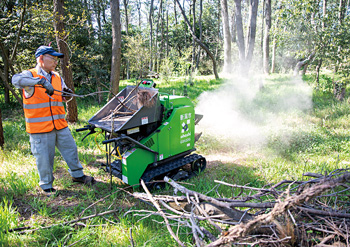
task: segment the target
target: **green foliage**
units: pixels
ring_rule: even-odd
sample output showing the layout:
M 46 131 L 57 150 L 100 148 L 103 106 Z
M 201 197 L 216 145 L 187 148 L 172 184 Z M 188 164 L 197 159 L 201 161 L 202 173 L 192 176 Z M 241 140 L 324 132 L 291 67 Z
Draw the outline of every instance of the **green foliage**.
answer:
M 170 60 L 172 59 L 166 58 L 168 59 L 164 59 L 160 67 L 160 73 L 162 81 L 168 83 L 172 75 L 173 68 L 174 66 L 172 61 Z
M 136 34 L 135 36 L 126 37 L 126 52 L 125 56 L 128 60 L 130 64 L 130 68 L 131 72 L 139 76 L 134 76 L 136 77 L 141 77 L 139 78 L 145 77 L 142 75 L 146 74 L 147 76 L 147 70 L 150 58 L 148 47 L 146 47 L 146 44 L 143 38 L 140 34 Z
M 346 77 L 349 72 L 348 53 L 349 55 L 349 42 L 344 41 L 349 39 L 350 35 L 349 28 L 349 16 L 345 14 L 345 8 L 342 10 L 344 18 L 339 18 L 339 1 L 327 1 L 325 17 L 323 13 L 323 5 L 311 0 L 306 1 L 302 0 L 294 1 L 284 0 L 277 3 L 273 12 L 275 21 L 272 25 L 272 35 L 277 43 L 277 68 L 281 71 L 285 71 L 293 67 L 299 60 L 303 60 L 311 54 L 311 51 L 316 51 L 315 61 L 311 68 L 314 69 L 319 60 L 322 59 L 322 66 L 334 70 L 340 75 Z M 288 8 L 281 8 L 281 6 L 288 6 Z
M 9 240 L 9 235 L 8 231 L 11 229 L 16 227 L 18 223 L 18 219 L 19 215 L 15 208 L 12 206 L 13 202 L 8 200 L 6 197 L 3 197 L 1 202 L 0 200 L 0 230 L 1 228 L 0 235 L 0 246 L 7 245 L 7 241 Z

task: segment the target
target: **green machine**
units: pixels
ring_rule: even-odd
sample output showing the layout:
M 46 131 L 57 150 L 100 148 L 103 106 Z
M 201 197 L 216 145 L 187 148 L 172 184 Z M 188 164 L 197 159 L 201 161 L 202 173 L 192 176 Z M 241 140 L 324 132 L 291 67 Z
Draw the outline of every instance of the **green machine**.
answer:
M 136 86 L 128 86 L 121 91 L 103 107 L 88 121 L 89 125 L 75 131 L 91 130 L 86 136 L 96 133 L 96 129 L 101 129 L 104 134 L 105 140 L 101 143 L 105 144 L 106 156 L 106 163 L 100 164 L 106 171 L 119 178 L 125 183 L 131 185 L 138 185 L 141 179 L 147 183 L 157 180 L 163 180 L 164 176 L 168 176 L 175 180 L 181 180 L 189 178 L 206 168 L 206 159 L 195 153 L 195 143 L 201 135 L 195 133 L 195 126 L 201 119 L 203 115 L 195 114 L 193 103 L 187 97 L 170 95 L 159 92 L 152 80 L 144 79 Z M 160 183 L 149 183 L 150 187 L 157 187 Z

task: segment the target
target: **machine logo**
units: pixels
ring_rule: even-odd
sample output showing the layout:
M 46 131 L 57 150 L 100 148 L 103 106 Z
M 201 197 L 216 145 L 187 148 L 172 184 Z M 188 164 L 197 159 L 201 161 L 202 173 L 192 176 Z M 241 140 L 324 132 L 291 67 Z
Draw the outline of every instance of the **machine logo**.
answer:
M 184 122 L 182 124 L 182 133 L 185 133 L 183 132 L 188 131 L 188 124 Z
M 180 142 L 181 144 L 190 142 L 191 140 L 191 133 L 190 129 L 191 119 L 191 113 L 186 113 L 181 115 L 180 116 L 180 121 L 182 122 L 181 127 L 182 127 L 181 131 Z
M 180 115 L 180 121 L 182 121 L 182 128 L 181 133 L 184 133 L 188 131 L 189 130 L 189 126 L 191 122 L 191 113 L 187 113 Z

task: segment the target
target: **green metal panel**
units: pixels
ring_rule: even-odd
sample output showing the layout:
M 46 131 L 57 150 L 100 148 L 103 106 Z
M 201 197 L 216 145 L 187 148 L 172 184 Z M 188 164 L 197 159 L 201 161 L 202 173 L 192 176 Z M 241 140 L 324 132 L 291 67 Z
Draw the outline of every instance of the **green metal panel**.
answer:
M 192 102 L 189 98 L 182 96 L 177 96 L 171 95 L 170 97 L 169 95 L 169 100 L 173 107 L 176 108 L 174 107 L 189 106 L 194 107 L 193 103 Z
M 174 108 L 184 106 L 190 106 L 194 107 L 193 103 L 192 102 L 189 98 L 182 96 L 169 95 L 164 93 L 159 92 L 160 96 L 161 94 L 160 99 L 161 103 L 166 107 L 164 108 Z
M 165 121 L 158 129 L 159 131 L 156 136 L 157 140 L 157 149 L 159 154 L 158 159 L 158 160 L 162 160 L 170 157 L 171 156 L 170 147 L 170 140 L 169 142 L 170 136 L 170 130 L 169 128 L 170 126 L 168 121 Z
M 139 183 L 139 181 L 142 175 L 147 167 L 147 165 L 153 163 L 154 161 L 154 154 L 150 152 L 140 148 L 134 148 L 127 152 L 123 155 L 122 164 L 122 180 L 126 183 L 130 185 L 140 184 Z
M 170 140 L 170 149 L 171 155 L 175 155 L 179 153 L 184 152 L 188 150 L 193 149 L 194 145 L 194 135 L 195 137 L 194 128 L 194 121 L 195 117 L 194 108 L 190 106 L 184 106 L 179 108 L 174 109 L 173 113 L 169 119 L 170 129 L 170 134 L 169 132 Z

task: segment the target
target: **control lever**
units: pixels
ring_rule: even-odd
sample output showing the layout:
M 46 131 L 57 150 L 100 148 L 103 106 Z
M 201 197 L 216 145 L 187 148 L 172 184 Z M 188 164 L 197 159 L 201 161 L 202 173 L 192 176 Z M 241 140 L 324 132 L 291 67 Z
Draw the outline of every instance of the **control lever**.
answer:
M 95 128 L 95 126 L 93 125 L 87 125 L 82 128 L 76 129 L 76 132 L 87 131 L 85 130 L 90 130 L 90 132 L 83 137 L 82 141 L 88 136 L 92 134 L 96 133 Z

